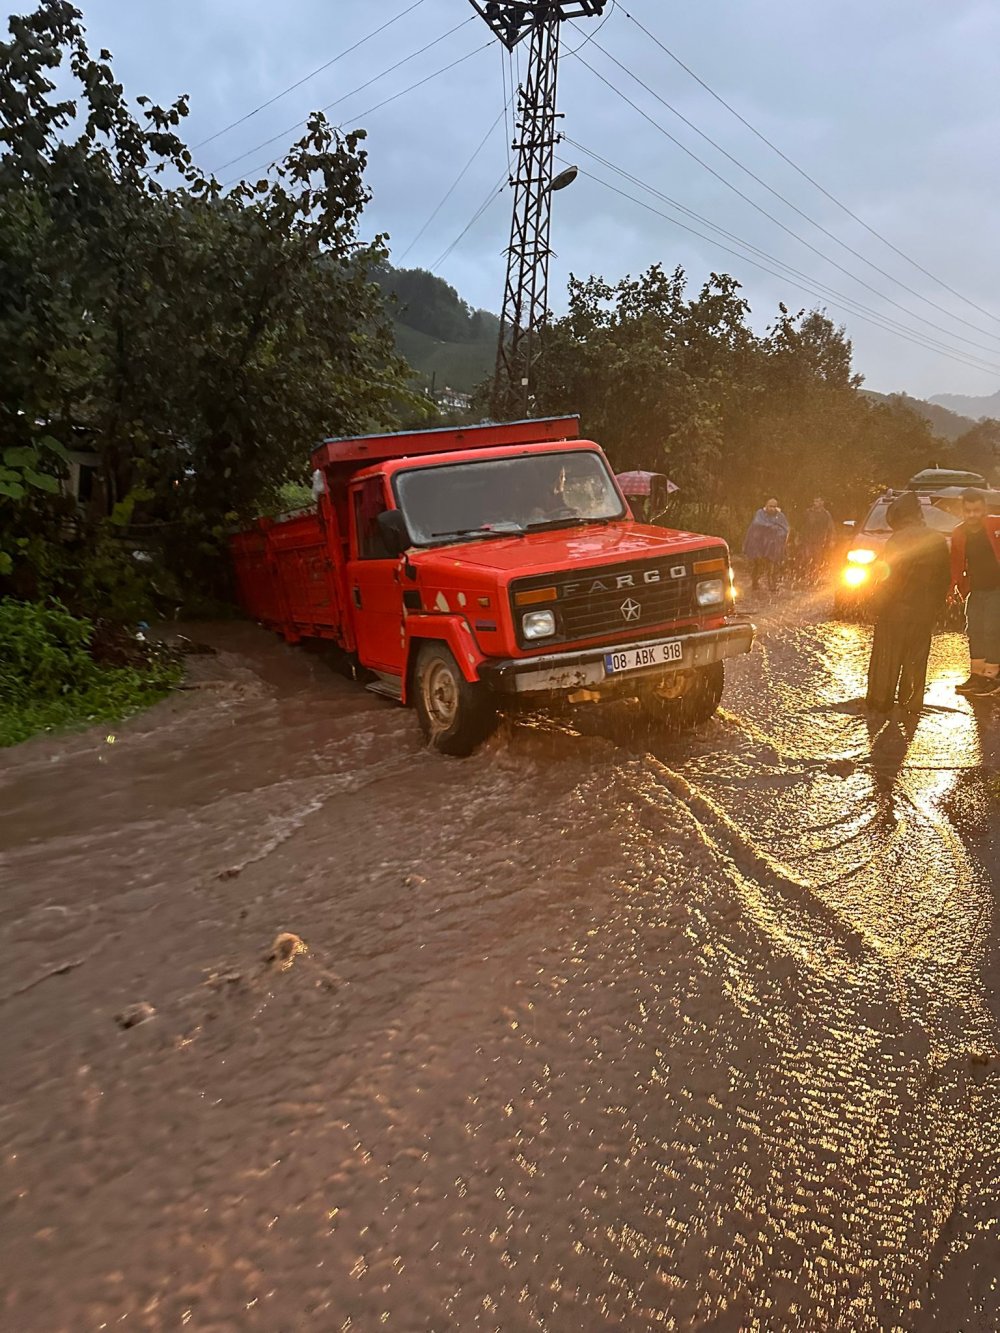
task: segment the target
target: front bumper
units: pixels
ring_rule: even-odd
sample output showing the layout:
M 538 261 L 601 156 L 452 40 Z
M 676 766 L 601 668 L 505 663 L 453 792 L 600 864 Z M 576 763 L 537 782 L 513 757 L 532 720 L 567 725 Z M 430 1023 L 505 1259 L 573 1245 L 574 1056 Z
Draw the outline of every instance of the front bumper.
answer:
M 629 681 L 644 681 L 671 673 L 708 665 L 726 658 L 749 653 L 753 643 L 756 628 L 748 621 L 732 616 L 725 626 L 713 630 L 688 632 L 661 636 L 655 639 L 607 645 L 529 659 L 509 659 L 484 663 L 480 668 L 480 679 L 495 692 L 508 695 L 555 693 L 580 689 L 598 690 L 611 683 L 617 693 L 626 688 Z M 641 647 L 653 647 L 679 639 L 682 645 L 682 659 L 676 662 L 624 673 L 607 673 L 604 655 Z

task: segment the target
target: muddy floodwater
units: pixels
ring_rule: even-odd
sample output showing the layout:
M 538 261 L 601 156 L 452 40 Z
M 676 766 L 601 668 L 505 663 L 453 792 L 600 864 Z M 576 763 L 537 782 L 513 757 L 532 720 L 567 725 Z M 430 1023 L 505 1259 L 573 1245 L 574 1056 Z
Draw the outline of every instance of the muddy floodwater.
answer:
M 732 666 L 723 713 L 696 737 L 670 741 L 628 708 L 511 722 L 471 760 L 443 760 L 420 747 L 414 715 L 362 691 L 317 657 L 242 624 L 190 628 L 218 654 L 190 658 L 189 689 L 128 724 L 23 745 L 0 756 L 0 1232 L 0 1327 L 13 1333 L 87 1333 L 91 1330 L 297 1331 L 598 1330 L 997 1330 L 1000 1326 L 1000 1073 L 995 985 L 998 704 L 969 705 L 951 691 L 968 666 L 957 635 L 935 640 L 930 706 L 915 726 L 870 726 L 860 705 L 869 631 L 780 596 L 762 610 L 759 648 Z

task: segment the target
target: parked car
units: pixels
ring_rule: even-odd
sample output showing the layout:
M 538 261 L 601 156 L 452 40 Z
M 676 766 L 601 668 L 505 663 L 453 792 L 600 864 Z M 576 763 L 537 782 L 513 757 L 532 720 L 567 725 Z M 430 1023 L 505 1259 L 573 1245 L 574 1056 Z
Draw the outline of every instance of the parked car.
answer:
M 869 610 L 879 579 L 879 560 L 883 549 L 892 532 L 887 519 L 889 507 L 901 492 L 887 492 L 874 503 L 862 523 L 852 527 L 850 540 L 839 562 L 835 577 L 834 615 L 841 618 L 863 614 Z M 950 539 L 950 535 L 962 520 L 961 497 L 964 487 L 932 494 L 924 493 L 919 496 L 926 524 Z M 949 614 L 955 614 L 961 609 L 953 603 Z

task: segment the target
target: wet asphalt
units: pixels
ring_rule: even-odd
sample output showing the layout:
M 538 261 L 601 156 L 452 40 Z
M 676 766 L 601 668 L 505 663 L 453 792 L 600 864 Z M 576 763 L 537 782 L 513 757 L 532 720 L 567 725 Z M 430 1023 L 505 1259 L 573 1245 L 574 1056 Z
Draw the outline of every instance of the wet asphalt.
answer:
M 633 707 L 514 719 L 471 760 L 449 762 L 422 749 L 413 715 L 361 691 L 323 660 L 240 623 L 189 629 L 218 652 L 190 659 L 189 689 L 128 724 L 23 745 L 0 756 L 0 932 L 3 938 L 0 1311 L 18 1333 L 112 1329 L 409 1330 L 993 1330 L 1000 1326 L 1000 1142 L 996 928 L 998 705 L 962 701 L 951 688 L 967 669 L 960 635 L 935 639 L 927 708 L 918 720 L 870 720 L 862 705 L 869 629 L 829 619 L 822 599 L 778 594 L 753 608 L 762 632 L 753 656 L 732 664 L 722 713 L 696 736 L 670 739 Z

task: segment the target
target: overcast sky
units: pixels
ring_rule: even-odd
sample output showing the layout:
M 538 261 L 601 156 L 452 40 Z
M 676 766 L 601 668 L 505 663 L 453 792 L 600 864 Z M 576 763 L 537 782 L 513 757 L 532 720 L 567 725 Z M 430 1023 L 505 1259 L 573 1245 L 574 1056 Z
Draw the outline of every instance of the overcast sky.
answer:
M 762 329 L 782 300 L 794 307 L 823 304 L 853 337 L 856 365 L 873 389 L 986 394 L 1000 388 L 1000 268 L 997 238 L 1000 213 L 1000 3 L 982 0 L 841 0 L 835 5 L 789 0 L 624 0 L 605 18 L 563 28 L 564 53 L 596 33 L 579 55 L 610 80 L 610 89 L 576 58 L 564 57 L 558 90 L 563 130 L 579 144 L 783 263 L 951 350 L 960 361 L 885 331 L 798 286 L 722 249 L 730 241 L 702 239 L 586 177 L 555 198 L 550 301 L 556 311 L 564 307 L 567 275 L 636 273 L 653 262 L 684 267 L 695 287 L 713 270 L 736 274 Z M 473 305 L 499 308 L 511 195 L 498 195 L 457 245 L 450 247 L 506 173 L 506 136 L 501 121 L 431 225 L 402 258 L 505 104 L 502 50 L 466 0 L 422 0 L 385 32 L 200 149 L 196 157 L 223 180 L 264 167 L 296 134 L 288 130 L 313 108 L 336 101 L 331 120 L 368 128 L 370 204 L 366 229 L 390 233 L 394 262 L 436 269 Z M 414 0 L 174 0 L 170 3 L 81 0 L 93 48 L 109 46 L 127 92 L 165 98 L 190 93 L 189 143 L 197 144 L 358 42 Z M 783 152 L 933 278 L 887 248 L 773 153 L 635 26 L 630 13 Z M 560 155 L 665 213 L 676 211 L 570 145 Z M 803 213 L 803 218 L 656 100 L 659 96 Z M 775 219 L 766 218 L 623 100 L 619 92 Z M 468 53 L 462 64 L 374 111 L 376 104 Z M 435 45 L 380 79 L 376 77 L 429 42 Z M 823 226 L 885 274 L 840 246 L 813 224 Z M 612 55 L 650 87 L 648 92 L 613 64 Z

